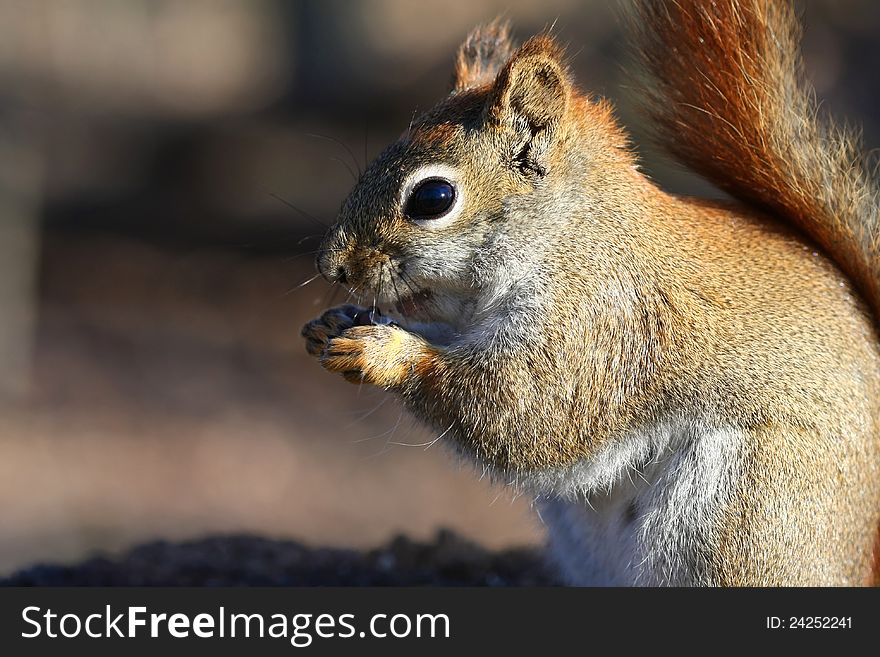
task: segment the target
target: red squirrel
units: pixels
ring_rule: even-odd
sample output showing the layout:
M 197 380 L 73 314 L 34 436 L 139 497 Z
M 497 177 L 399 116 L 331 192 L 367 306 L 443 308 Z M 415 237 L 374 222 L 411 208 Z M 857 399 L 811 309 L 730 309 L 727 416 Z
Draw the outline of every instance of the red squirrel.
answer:
M 501 21 L 474 30 L 458 52 L 452 92 L 422 116 L 366 169 L 325 238 L 318 259 L 319 273 L 381 309 L 392 321 L 363 321 L 363 306 L 334 307 L 303 328 L 307 349 L 327 371 L 390 391 L 464 457 L 502 481 L 536 495 L 554 559 L 565 582 L 578 585 L 862 585 L 873 583 L 880 513 L 880 246 L 878 242 L 879 190 L 853 136 L 821 116 L 802 71 L 799 24 L 790 3 L 779 0 L 643 0 L 633 8 L 633 30 L 644 73 L 643 97 L 660 141 L 677 160 L 730 194 L 729 203 L 669 195 L 640 172 L 632 147 L 609 102 L 588 96 L 575 85 L 562 48 L 546 33 L 515 46 Z

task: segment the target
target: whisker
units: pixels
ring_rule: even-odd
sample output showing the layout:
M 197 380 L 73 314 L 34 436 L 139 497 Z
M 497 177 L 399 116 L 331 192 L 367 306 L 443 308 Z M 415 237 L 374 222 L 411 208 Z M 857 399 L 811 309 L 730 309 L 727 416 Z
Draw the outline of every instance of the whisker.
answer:
M 340 289 L 338 286 L 331 286 L 321 305 L 322 308 L 327 308 L 332 307 L 333 301 L 337 294 L 339 293 Z M 318 301 L 316 298 L 315 304 L 317 305 Z
M 322 275 L 318 273 L 292 288 L 289 289 L 280 296 L 284 297 L 304 287 L 310 283 L 314 281 Z
M 360 296 L 356 293 L 363 286 L 359 285 L 354 288 L 346 288 L 350 292 L 343 303 L 347 303 L 355 296 L 355 301 L 357 305 L 361 305 Z
M 407 136 L 411 134 L 412 129 L 413 125 L 414 122 L 418 112 L 418 108 L 416 107 L 413 111 L 406 133 L 405 133 Z
M 414 280 L 411 285 L 407 275 L 401 270 L 397 273 L 404 284 L 405 284 L 412 294 L 414 296 L 418 294 L 418 290 L 414 287 L 415 283 Z
M 400 280 L 406 285 L 413 294 L 416 294 L 416 291 L 410 283 L 404 269 L 402 265 L 398 265 L 397 270 L 397 275 Z
M 369 417 L 382 407 L 392 396 L 386 395 L 378 404 L 371 409 L 355 418 L 348 424 L 343 428 L 348 429 L 364 420 Z
M 454 425 L 454 421 L 447 429 L 436 438 L 428 444 L 425 448 L 426 451 L 435 444 L 446 435 L 447 435 Z
M 317 223 L 326 229 L 330 226 L 314 216 L 298 207 L 289 201 L 272 192 L 268 192 L 269 196 L 277 200 L 301 215 Z
M 339 252 L 344 251 L 344 249 L 324 248 L 319 248 L 314 250 L 297 252 L 297 253 L 285 259 L 286 263 L 298 257 L 310 256 L 314 256 L 320 253 L 325 252 Z
M 388 431 L 373 438 L 377 438 L 381 436 L 390 434 L 388 439 L 381 450 L 367 458 L 376 458 L 390 451 L 391 444 L 391 440 L 402 422 L 404 416 L 404 412 L 402 409 L 397 421 L 390 431 Z
M 357 175 L 349 164 L 340 158 L 336 156 L 327 156 L 329 159 L 337 162 L 344 166 L 345 168 L 351 176 L 354 182 L 357 183 L 358 181 L 358 177 Z
M 352 444 L 356 444 L 366 442 L 380 438 L 389 434 L 393 435 L 393 434 L 399 426 L 403 419 L 404 412 L 402 410 L 397 421 L 392 428 L 381 433 L 364 438 L 357 439 L 350 441 Z
M 296 246 L 300 246 L 305 242 L 308 240 L 322 237 L 322 235 L 318 234 L 311 234 L 313 235 L 308 235 L 303 237 L 296 242 Z
M 342 147 L 348 153 L 356 167 L 361 176 L 363 173 L 357 160 L 352 150 L 347 144 L 340 140 L 331 136 L 312 133 L 307 133 L 307 137 L 322 139 L 336 144 Z
M 395 306 L 399 306 L 402 300 L 402 298 L 396 284 L 392 266 L 388 263 L 389 271 L 389 279 L 393 287 L 396 299 L 395 302 Z
M 443 432 L 435 438 L 429 441 L 422 443 L 414 444 L 408 443 L 394 442 L 390 444 L 408 447 L 424 447 L 426 451 L 435 444 L 441 439 L 454 427 L 454 422 Z

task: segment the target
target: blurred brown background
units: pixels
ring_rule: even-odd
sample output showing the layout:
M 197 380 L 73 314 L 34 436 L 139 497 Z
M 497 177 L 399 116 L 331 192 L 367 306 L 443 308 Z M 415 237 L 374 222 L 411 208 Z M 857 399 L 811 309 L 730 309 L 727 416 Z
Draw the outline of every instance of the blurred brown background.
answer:
M 142 540 L 242 531 L 342 546 L 371 546 L 400 531 L 419 538 L 447 526 L 490 547 L 540 542 L 540 529 L 527 501 L 485 481 L 437 447 L 419 447 L 433 438 L 378 391 L 357 388 L 325 373 L 303 354 L 298 328 L 330 302 L 331 291 L 320 281 L 296 288 L 314 272 L 311 256 L 322 227 L 284 204 L 276 195 L 329 224 L 352 181 L 350 173 L 399 134 L 415 111 L 426 109 L 447 90 L 454 47 L 471 26 L 505 12 L 522 38 L 554 22 L 582 85 L 615 100 L 654 177 L 675 191 L 711 193 L 705 185 L 671 166 L 647 146 L 627 83 L 625 48 L 612 3 L 586 0 L 367 0 L 359 2 L 316 0 L 0 0 L 0 575 L 37 560 L 71 561 L 97 550 L 115 551 Z M 805 3 L 807 68 L 827 108 L 864 127 L 867 146 L 879 145 L 880 4 L 870 0 L 824 0 Z

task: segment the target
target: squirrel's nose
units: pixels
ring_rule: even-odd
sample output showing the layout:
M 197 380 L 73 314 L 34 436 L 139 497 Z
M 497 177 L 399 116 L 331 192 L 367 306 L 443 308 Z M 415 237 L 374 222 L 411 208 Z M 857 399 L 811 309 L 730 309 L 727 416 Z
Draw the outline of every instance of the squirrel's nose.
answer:
M 334 284 L 339 283 L 344 285 L 348 283 L 348 273 L 345 267 L 340 261 L 339 254 L 332 251 L 322 251 L 317 258 L 317 268 L 319 272 L 329 283 Z
M 347 284 L 347 274 L 344 266 L 340 265 L 336 268 L 335 277 L 329 282 L 333 282 L 343 284 Z

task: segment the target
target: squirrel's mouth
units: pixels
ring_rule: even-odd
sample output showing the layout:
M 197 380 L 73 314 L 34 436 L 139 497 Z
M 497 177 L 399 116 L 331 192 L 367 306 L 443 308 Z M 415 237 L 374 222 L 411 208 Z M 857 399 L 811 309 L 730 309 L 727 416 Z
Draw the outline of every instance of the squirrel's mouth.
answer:
M 404 317 L 411 317 L 425 310 L 429 305 L 433 295 L 429 290 L 422 290 L 413 294 L 402 296 L 395 301 L 395 308 L 400 315 Z

